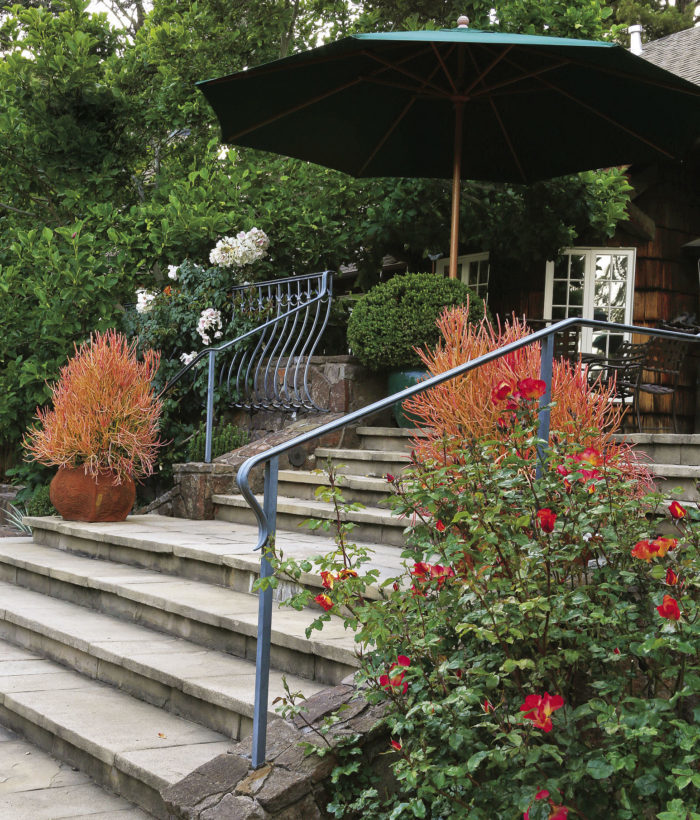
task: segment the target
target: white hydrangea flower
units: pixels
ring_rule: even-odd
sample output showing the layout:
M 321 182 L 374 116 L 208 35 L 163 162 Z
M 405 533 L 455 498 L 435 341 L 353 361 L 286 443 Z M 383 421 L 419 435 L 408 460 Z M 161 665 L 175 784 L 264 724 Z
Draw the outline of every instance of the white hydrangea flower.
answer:
M 214 264 L 224 267 L 240 267 L 251 264 L 265 256 L 269 245 L 269 239 L 263 231 L 254 227 L 248 232 L 241 231 L 234 237 L 222 237 L 210 254 L 210 261 Z
M 156 293 L 148 291 L 143 288 L 139 288 L 136 292 L 137 301 L 136 310 L 139 313 L 144 313 L 149 311 L 152 306 L 151 303 L 156 296 Z
M 215 331 L 220 332 L 222 327 L 221 312 L 213 308 L 207 308 L 201 312 L 197 327 L 197 331 L 202 339 L 205 346 L 211 344 L 211 338 L 208 331 Z
M 176 281 L 178 280 L 178 272 L 179 266 L 175 265 L 168 265 L 168 275 L 169 279 Z
M 197 355 L 195 351 L 188 353 L 184 353 L 179 357 L 181 362 L 186 366 L 190 364 Z

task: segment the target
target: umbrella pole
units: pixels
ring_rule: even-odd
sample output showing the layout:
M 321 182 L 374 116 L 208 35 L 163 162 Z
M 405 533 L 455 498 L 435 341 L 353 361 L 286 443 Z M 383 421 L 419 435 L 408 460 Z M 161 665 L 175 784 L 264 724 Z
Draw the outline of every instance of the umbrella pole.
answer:
M 461 171 L 462 141 L 463 117 L 464 106 L 463 102 L 456 102 L 455 107 L 455 126 L 453 156 L 452 210 L 451 221 L 449 279 L 457 279 L 457 258 L 458 252 L 459 218 Z

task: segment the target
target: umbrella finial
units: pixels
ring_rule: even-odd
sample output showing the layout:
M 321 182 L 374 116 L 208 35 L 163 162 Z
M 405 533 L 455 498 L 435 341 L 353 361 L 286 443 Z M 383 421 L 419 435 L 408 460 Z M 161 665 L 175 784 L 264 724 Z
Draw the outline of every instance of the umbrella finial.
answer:
M 461 15 L 458 19 L 457 24 L 457 28 L 468 28 L 469 26 L 469 18 L 465 15 Z

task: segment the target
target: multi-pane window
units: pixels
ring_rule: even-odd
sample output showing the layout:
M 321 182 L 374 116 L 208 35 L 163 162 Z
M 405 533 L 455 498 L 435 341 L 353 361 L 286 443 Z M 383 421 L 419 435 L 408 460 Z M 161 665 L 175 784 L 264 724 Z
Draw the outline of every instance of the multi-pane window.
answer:
M 570 317 L 579 317 L 631 325 L 633 301 L 635 251 L 631 249 L 595 248 L 573 248 L 563 252 L 556 261 L 547 263 L 544 317 L 555 321 Z M 581 335 L 581 352 L 599 353 L 605 356 L 614 351 L 624 338 L 626 334 L 587 328 L 583 328 Z
M 457 274 L 458 278 L 476 292 L 481 299 L 487 300 L 488 296 L 489 268 L 489 252 L 466 255 L 457 257 Z M 449 258 L 443 258 L 436 263 L 436 272 L 442 275 L 447 275 L 449 268 Z

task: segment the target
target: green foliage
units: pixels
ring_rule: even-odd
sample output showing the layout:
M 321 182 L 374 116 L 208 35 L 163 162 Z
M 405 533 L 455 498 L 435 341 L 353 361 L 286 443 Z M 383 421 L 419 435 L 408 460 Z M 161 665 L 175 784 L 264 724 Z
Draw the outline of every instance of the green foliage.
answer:
M 41 485 L 35 490 L 33 495 L 26 503 L 27 516 L 45 516 L 56 515 L 57 511 L 51 502 L 49 494 L 50 489 L 48 485 Z
M 394 484 L 396 511 L 417 522 L 410 527 L 404 575 L 379 582 L 370 557 L 347 544 L 316 562 L 324 583 L 324 613 L 310 628 L 322 628 L 330 613 L 342 615 L 362 646 L 360 680 L 370 701 L 387 703 L 386 725 L 399 748 L 390 760 L 398 790 L 382 797 L 360 759 L 346 754 L 334 774 L 335 789 L 328 808 L 335 816 L 470 818 L 519 817 L 528 810 L 531 820 L 569 817 L 692 818 L 700 779 L 697 769 L 700 627 L 700 511 L 676 509 L 675 538 L 655 539 L 649 515 L 659 512 L 659 496 L 640 497 L 640 488 L 628 479 L 625 463 L 581 446 L 562 434 L 544 455 L 542 475 L 535 477 L 537 399 L 512 398 L 490 440 L 445 442 L 445 460 L 415 464 Z M 281 559 L 278 569 L 294 578 L 314 568 Z M 303 591 L 291 601 L 296 607 L 309 603 L 314 593 Z
M 214 426 L 212 437 L 212 455 L 213 459 L 237 449 L 249 442 L 250 438 L 248 432 L 230 423 L 222 423 Z M 206 434 L 206 427 L 204 423 L 200 423 L 199 427 L 189 442 L 188 449 L 188 462 L 204 462 Z
M 426 0 L 395 0 L 354 4 L 341 0 L 272 0 L 263 4 L 214 0 L 157 0 L 147 15 L 141 0 L 109 0 L 129 31 L 112 30 L 106 16 L 88 14 L 83 0 L 27 0 L 15 6 L 0 4 L 0 155 L 4 158 L 0 191 L 0 444 L 11 454 L 37 407 L 49 397 L 45 384 L 91 331 L 119 325 L 122 306 L 133 302 L 135 287 L 163 291 L 166 267 L 186 259 L 202 260 L 219 237 L 258 225 L 275 240 L 271 252 L 254 271 L 259 280 L 357 264 L 360 288 L 374 285 L 384 254 L 405 260 L 413 271 L 427 268 L 427 255 L 446 251 L 449 240 L 449 183 L 437 180 L 355 180 L 333 171 L 247 149 L 221 150 L 215 117 L 193 82 L 257 64 L 352 31 L 451 25 L 464 10 L 475 26 L 488 27 L 491 3 L 471 2 L 465 6 Z M 491 250 L 494 266 L 503 247 L 511 253 L 501 264 L 522 266 L 547 257 L 592 229 L 608 236 L 627 199 L 622 182 L 600 184 L 601 175 L 562 179 L 532 191 L 510 186 L 463 184 L 461 250 Z M 592 36 L 609 25 L 606 7 L 590 2 L 531 4 L 511 0 L 496 7 L 502 27 Z M 165 337 L 162 342 L 165 358 L 189 351 Z M 174 437 L 176 449 L 192 430 L 185 427 Z
M 479 321 L 484 317 L 485 305 L 468 287 L 458 280 L 451 280 L 430 274 L 408 274 L 394 277 L 388 281 L 378 285 L 358 300 L 348 322 L 348 342 L 351 349 L 364 365 L 374 370 L 421 368 L 420 359 L 414 351 L 414 347 L 434 346 L 439 338 L 436 321 L 444 307 L 469 303 L 470 320 Z

